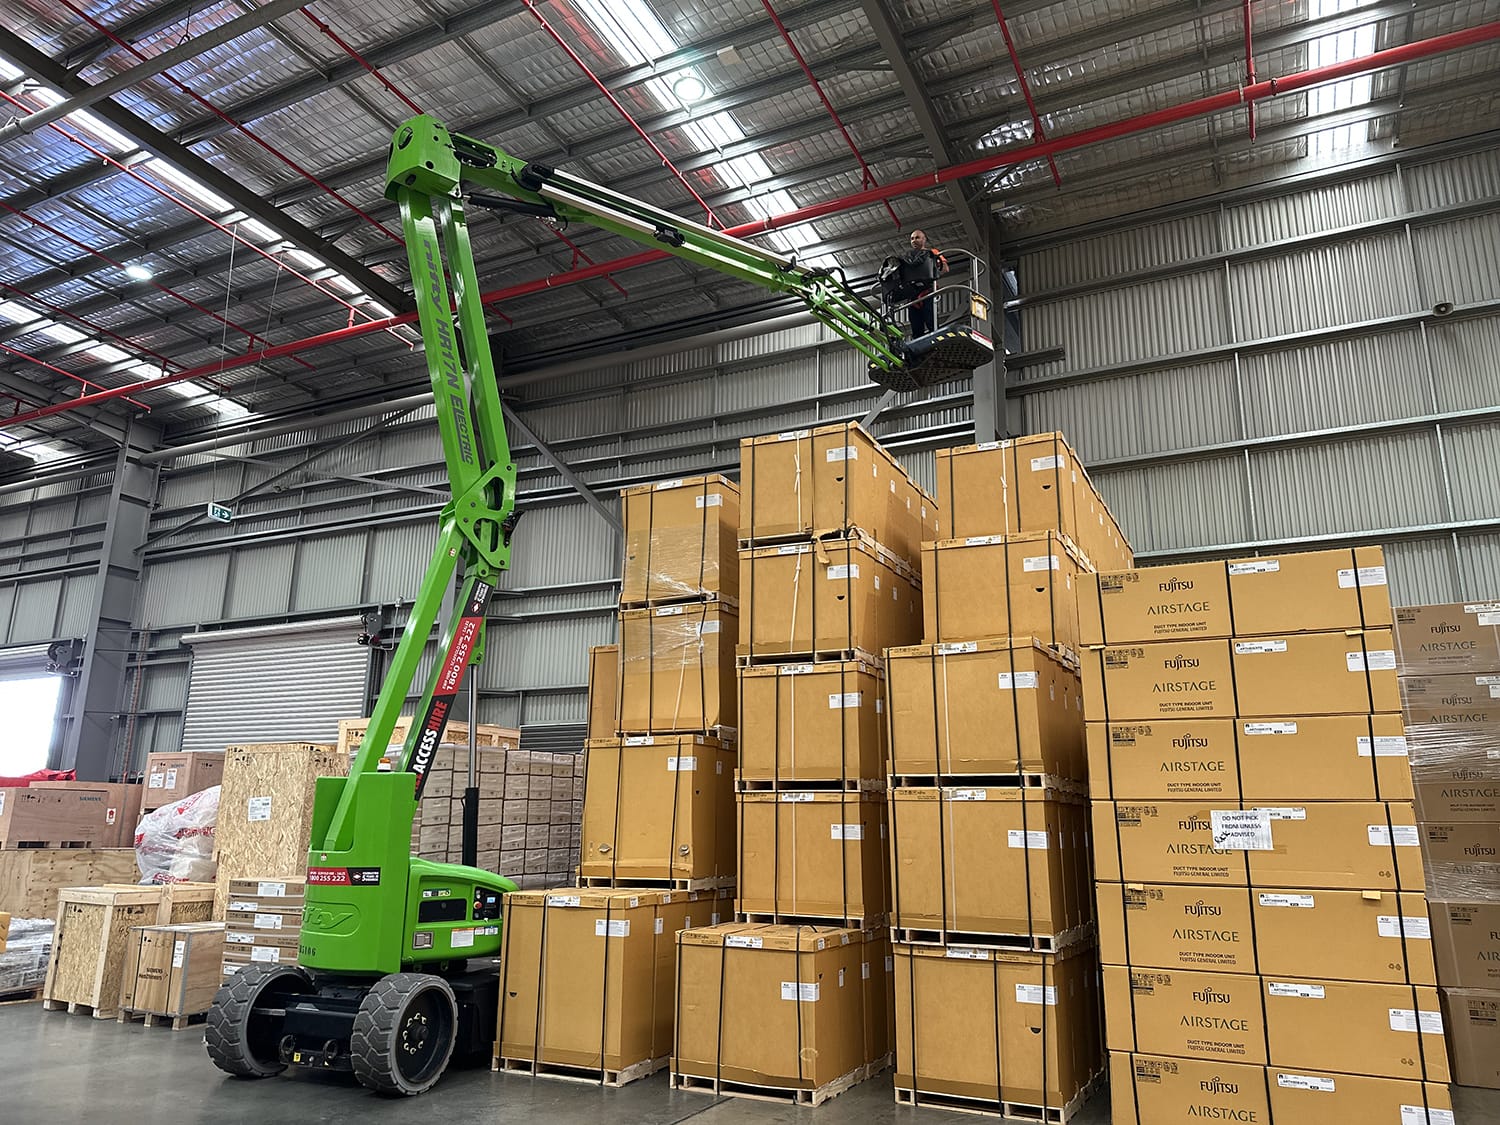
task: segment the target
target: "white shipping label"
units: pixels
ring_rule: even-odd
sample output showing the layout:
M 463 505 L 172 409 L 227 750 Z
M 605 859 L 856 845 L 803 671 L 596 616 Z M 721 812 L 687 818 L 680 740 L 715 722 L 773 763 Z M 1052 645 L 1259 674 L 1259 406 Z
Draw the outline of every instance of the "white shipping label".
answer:
M 830 565 L 827 569 L 827 577 L 831 580 L 857 579 L 860 575 L 859 564 L 841 564 L 839 565 Z
M 1389 1026 L 1393 1031 L 1414 1032 L 1419 1030 L 1423 1033 L 1438 1034 L 1443 1033 L 1443 1024 L 1440 1012 L 1434 1011 L 1422 1011 L 1418 1012 L 1408 1009 L 1389 1009 Z
M 667 759 L 667 768 L 668 772 L 689 771 L 695 771 L 697 766 L 697 756 L 674 756 Z
M 247 802 L 247 816 L 249 821 L 254 822 L 271 820 L 272 797 L 268 795 L 249 798 Z
M 848 460 L 857 460 L 858 454 L 857 447 L 851 446 L 831 448 L 826 452 L 826 462 L 842 462 Z
M 1455 1125 L 1456 1120 L 1454 1110 L 1402 1104 L 1401 1109 L 1401 1125 Z
M 1315 896 L 1300 894 L 1268 893 L 1259 893 L 1258 898 L 1259 904 L 1264 907 L 1276 907 L 1308 909 L 1315 908 Z
M 1298 724 L 1294 722 L 1257 722 L 1242 724 L 1243 733 L 1248 736 L 1277 735 L 1295 735 L 1298 731 Z
M 182 968 L 184 964 L 187 944 L 186 940 L 175 940 L 173 949 L 172 964 L 173 969 Z
M 664 933 L 664 919 L 660 917 L 657 917 L 654 922 L 654 935 L 660 935 Z
M 828 696 L 828 705 L 830 709 L 855 708 L 861 706 L 862 693 L 858 692 L 833 693 Z
M 982 788 L 947 789 L 944 794 L 949 801 L 987 801 L 987 790 Z
M 866 980 L 870 979 L 871 973 L 870 962 L 864 960 L 861 964 L 861 979 Z
M 700 496 L 695 498 L 695 507 L 700 509 L 712 507 L 721 507 L 723 504 L 723 495 L 716 493 Z
M 1242 654 L 1282 653 L 1287 651 L 1287 642 L 1283 640 L 1265 640 L 1267 641 L 1237 642 L 1234 647 L 1235 653 Z
M 287 888 L 285 882 L 263 880 L 258 882 L 257 893 L 262 896 L 275 897 L 285 897 Z
M 1346 661 L 1349 672 L 1396 670 L 1395 650 L 1371 650 L 1367 652 L 1350 652 L 1346 654 Z
M 1277 1073 L 1277 1085 L 1282 1088 L 1297 1089 L 1327 1092 L 1335 1092 L 1335 1080 L 1331 1078 Z
M 679 487 L 684 483 L 682 478 L 678 478 L 659 482 L 653 487 L 653 491 L 660 491 L 673 489 Z
M 1340 588 L 1346 588 L 1384 586 L 1388 584 L 1385 566 L 1342 569 L 1338 571 L 1338 584 Z
M 1377 757 L 1384 756 L 1396 756 L 1405 757 L 1409 756 L 1407 740 L 1404 736 L 1376 736 L 1373 740 L 1373 755 Z M 1369 758 L 1372 754 L 1372 739 L 1368 736 L 1362 736 L 1357 739 L 1358 756 Z
M 998 684 L 999 690 L 1035 689 L 1038 685 L 1038 674 L 1034 671 L 998 674 Z
M 725 938 L 725 947 L 759 949 L 763 947 L 763 939 L 757 936 L 741 935 L 730 935 Z
M 1028 1004 L 1056 1006 L 1058 1002 L 1057 990 L 1055 986 L 1046 986 L 1023 984 L 1016 984 L 1015 989 L 1016 1002 Z
M 168 789 L 175 789 L 177 784 L 177 769 L 173 768 L 165 770 L 164 787 Z
M 817 982 L 805 983 L 782 981 L 781 986 L 781 1000 L 815 1002 L 820 998 L 820 986 Z
M 1272 559 L 1241 562 L 1228 564 L 1227 570 L 1230 576 L 1264 573 L 1276 573 L 1280 570 L 1279 560 Z
M 862 824 L 835 823 L 830 825 L 831 839 L 838 840 L 863 840 L 863 828 Z
M 1371 846 L 1404 846 L 1417 847 L 1421 845 L 1418 828 L 1414 825 L 1395 825 L 1393 830 L 1392 826 L 1377 824 L 1367 826 L 1368 841 Z
M 698 622 L 697 629 L 698 635 L 718 634 L 721 630 L 721 623 L 717 620 Z
M 1489 694 L 1491 698 L 1500 698 L 1500 684 L 1495 685 L 1490 685 L 1489 690 Z
M 1211 824 L 1214 848 L 1218 850 L 1273 851 L 1271 817 L 1266 810 L 1252 809 L 1248 810 L 1211 810 Z
M 262 930 L 271 929 L 278 930 L 282 929 L 283 923 L 282 915 L 271 913 L 255 913 L 253 920 L 253 928 Z
M 1500 612 L 1482 612 L 1477 614 L 1477 624 L 1481 626 L 1495 626 L 1500 625 Z
M 1055 570 L 1060 570 L 1060 561 L 1056 555 L 1046 555 L 1042 556 L 1028 557 L 1023 558 L 1023 572 L 1029 572 Z
M 885 968 L 886 972 L 890 973 L 894 971 L 894 955 L 887 955 L 885 959 Z
M 1003 543 L 1003 537 L 998 535 L 991 535 L 987 536 L 982 536 L 966 537 L 963 542 L 965 546 L 975 546 L 998 545 Z
M 1430 918 L 1415 916 L 1378 916 L 1377 921 L 1378 934 L 1383 937 L 1431 940 Z
M 630 919 L 596 919 L 594 931 L 596 936 L 621 937 L 629 937 L 630 929 Z
M 547 907 L 578 907 L 581 902 L 580 896 L 572 895 L 549 895 L 546 900 Z
M 1017 849 L 1044 850 L 1048 847 L 1048 833 L 1044 831 L 1028 830 L 1024 831 L 1012 829 L 1007 831 L 1008 848 Z
M 649 735 L 626 736 L 625 742 L 627 746 L 643 746 L 653 744 L 653 736 Z
M 810 430 L 805 429 L 790 431 L 785 431 L 778 433 L 776 439 L 777 441 L 794 440 L 810 436 Z
M 682 615 L 685 611 L 685 607 L 681 606 L 669 606 L 656 609 L 654 613 L 655 617 L 675 616 Z
M 1059 454 L 1054 456 L 1031 458 L 1031 470 L 1035 472 L 1062 468 L 1066 466 L 1066 459 L 1064 455 Z
M 473 928 L 464 928 L 451 931 L 450 936 L 450 948 L 469 948 L 474 946 L 475 932 Z
M 259 904 L 251 900 L 229 900 L 226 908 L 230 911 L 255 912 L 259 910 Z
M 280 949 L 275 947 L 257 947 L 252 948 L 250 955 L 252 961 L 276 963 L 280 961 Z
M 5 791 L 0 788 L 0 814 L 3 814 L 5 801 Z
M 977 642 L 950 642 L 937 645 L 937 655 L 947 655 L 973 653 L 977 651 Z
M 1306 809 L 1302 807 L 1267 807 L 1257 811 L 1265 811 L 1272 820 L 1306 820 Z
M 149 775 L 148 788 L 155 789 L 163 788 L 164 782 L 164 774 L 160 772 L 154 772 Z
M 778 675 L 794 675 L 807 674 L 814 671 L 814 665 L 808 664 L 785 665 L 778 669 Z
M 1267 990 L 1270 996 L 1291 997 L 1296 997 L 1308 999 L 1325 999 L 1325 989 L 1323 985 L 1300 983 L 1292 983 L 1267 981 Z
M 227 931 L 225 935 L 226 942 L 232 944 L 238 944 L 253 945 L 255 939 L 253 934 L 240 932 Z
M 814 793 L 807 791 L 797 791 L 795 792 L 785 792 L 780 795 L 780 801 L 783 803 L 811 803 L 814 799 Z
M 805 553 L 809 553 L 811 549 L 809 546 L 801 544 L 788 544 L 777 548 L 777 555 L 792 555 Z
M 988 951 L 979 948 L 950 946 L 945 949 L 945 957 L 951 959 L 987 960 L 989 956 Z

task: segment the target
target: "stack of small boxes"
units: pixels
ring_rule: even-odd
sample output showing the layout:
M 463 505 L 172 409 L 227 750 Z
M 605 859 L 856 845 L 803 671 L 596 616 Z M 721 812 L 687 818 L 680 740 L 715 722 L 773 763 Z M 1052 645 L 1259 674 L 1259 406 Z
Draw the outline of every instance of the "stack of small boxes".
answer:
M 741 446 L 740 581 L 740 757 L 737 781 L 738 922 L 681 933 L 674 1086 L 717 1093 L 774 1096 L 813 1106 L 889 1065 L 891 964 L 886 926 L 890 890 L 885 788 L 884 648 L 915 640 L 920 630 L 919 545 L 937 532 L 936 504 L 868 433 L 849 423 L 746 440 Z
M 502 988 L 495 1068 L 620 1086 L 663 1068 L 670 1052 L 674 1022 L 675 938 L 679 929 L 717 922 L 726 909 L 734 875 L 733 792 L 735 745 L 734 641 L 738 630 L 735 536 L 740 508 L 734 483 L 714 475 L 630 489 L 623 496 L 625 544 L 618 645 L 593 649 L 590 668 L 591 726 L 587 750 L 579 887 L 509 894 L 504 901 Z
M 1455 1082 L 1500 1089 L 1500 603 L 1471 603 L 1397 608 L 1395 612 L 1397 652 L 1420 830 L 1425 857 L 1438 982 L 1442 992 Z
M 948 538 L 923 545 L 924 643 L 887 653 L 892 761 L 889 799 L 893 862 L 897 1040 L 896 1097 L 902 1103 L 1065 1121 L 1082 1104 L 1101 1069 L 1082 701 L 1078 670 L 1077 583 L 1095 564 L 1082 544 L 1111 566 L 1130 560 L 1128 544 L 1060 434 L 1045 435 L 938 452 L 938 476 Z
M 1203 1119 L 1306 1125 L 1334 1121 L 1451 1122 L 1447 1061 L 1398 689 L 1386 573 L 1378 547 L 1104 573 L 1086 580 L 1080 595 L 1099 916 L 1115 1122 L 1124 1125 Z
M 251 964 L 297 964 L 305 879 L 299 875 L 256 879 L 235 879 L 230 882 L 225 919 L 223 974 L 226 979 Z

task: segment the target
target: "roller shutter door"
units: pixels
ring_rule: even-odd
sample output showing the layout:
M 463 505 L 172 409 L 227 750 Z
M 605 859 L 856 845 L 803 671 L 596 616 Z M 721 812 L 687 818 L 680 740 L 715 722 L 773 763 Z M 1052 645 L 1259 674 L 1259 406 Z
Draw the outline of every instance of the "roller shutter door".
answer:
M 48 644 L 39 644 L 7 647 L 0 648 L 0 681 L 36 678 L 47 674 L 46 668 Z

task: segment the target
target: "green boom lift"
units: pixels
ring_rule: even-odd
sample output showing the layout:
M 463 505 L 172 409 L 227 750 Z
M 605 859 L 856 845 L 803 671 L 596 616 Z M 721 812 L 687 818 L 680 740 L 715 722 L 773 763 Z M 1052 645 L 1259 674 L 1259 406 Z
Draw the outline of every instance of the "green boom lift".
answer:
M 872 379 L 899 390 L 925 386 L 970 371 L 992 357 L 990 341 L 975 325 L 988 310 L 975 298 L 965 316 L 916 341 L 905 341 L 892 317 L 870 307 L 836 272 L 805 268 L 793 260 L 540 164 L 525 162 L 419 115 L 397 129 L 390 152 L 385 194 L 399 205 L 453 499 L 442 509 L 437 544 L 348 776 L 317 779 L 298 963 L 248 965 L 219 991 L 208 1017 L 205 1040 L 214 1063 L 233 1076 L 267 1078 L 290 1066 L 348 1071 L 379 1093 L 413 1095 L 432 1087 L 455 1055 L 488 1052 L 496 1023 L 502 895 L 517 888 L 508 878 L 474 867 L 428 861 L 411 855 L 410 832 L 423 784 L 467 669 L 484 659 L 486 610 L 501 572 L 508 568 L 516 509 L 516 470 L 507 439 L 463 203 L 557 221 L 589 223 L 771 290 L 799 296 L 814 315 L 868 357 Z M 461 562 L 462 592 L 400 755 L 389 769 L 381 769 L 401 709 Z

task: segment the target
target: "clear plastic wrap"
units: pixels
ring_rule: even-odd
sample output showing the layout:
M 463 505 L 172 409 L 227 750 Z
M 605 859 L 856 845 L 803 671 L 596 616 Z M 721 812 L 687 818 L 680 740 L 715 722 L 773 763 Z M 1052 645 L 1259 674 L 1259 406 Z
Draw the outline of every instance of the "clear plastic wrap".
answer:
M 11 918 L 4 950 L 0 954 L 0 994 L 39 987 L 44 983 L 49 960 L 55 922 L 48 919 Z
M 1452 603 L 1395 607 L 1393 611 L 1398 672 L 1403 677 L 1422 677 L 1463 674 L 1473 675 L 1500 672 L 1500 601 L 1473 603 Z
M 629 733 L 668 732 L 714 733 L 732 739 L 737 709 L 735 648 L 739 635 L 738 609 L 730 602 L 700 602 L 620 612 L 620 671 L 616 730 Z
M 214 834 L 218 817 L 220 786 L 213 786 L 145 815 L 137 827 L 134 840 L 137 860 L 143 883 L 213 882 L 217 872 L 217 864 L 214 859 Z
M 627 490 L 623 496 L 625 547 L 620 604 L 638 606 L 702 597 L 734 598 L 738 592 L 738 557 L 739 491 L 735 484 L 719 474 L 660 482 Z
M 1500 672 L 1404 678 L 1406 737 L 1427 874 L 1428 897 L 1437 902 L 1500 902 Z

